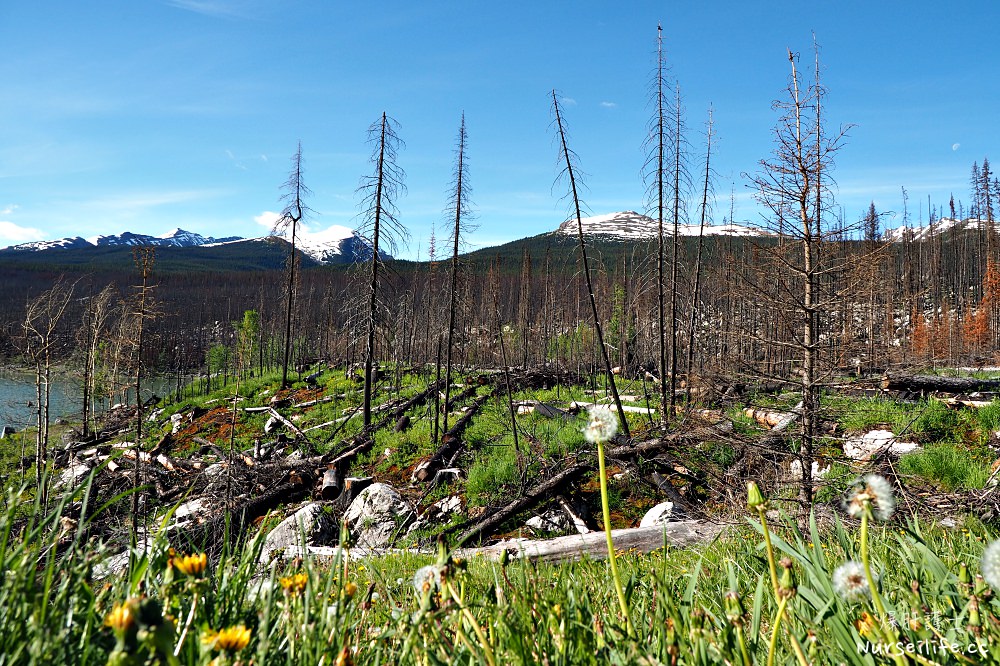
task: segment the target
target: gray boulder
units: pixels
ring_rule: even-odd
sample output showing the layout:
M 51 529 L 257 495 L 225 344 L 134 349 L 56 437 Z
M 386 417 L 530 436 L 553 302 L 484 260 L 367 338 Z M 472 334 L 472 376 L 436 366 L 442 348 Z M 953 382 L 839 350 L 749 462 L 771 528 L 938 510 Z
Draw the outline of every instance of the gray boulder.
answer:
M 542 514 L 534 516 L 526 521 L 525 525 L 535 533 L 556 532 L 564 532 L 570 530 L 573 526 L 568 517 L 561 511 L 552 509 Z
M 305 505 L 270 531 L 266 537 L 261 557 L 269 558 L 272 552 L 302 545 L 318 543 L 336 534 L 336 524 L 324 510 L 321 504 L 313 502 Z
M 650 527 L 667 523 L 673 518 L 678 518 L 674 514 L 674 503 L 669 501 L 665 501 L 649 509 L 640 522 L 640 527 Z
M 358 494 L 350 504 L 344 516 L 355 540 L 358 545 L 370 548 L 380 548 L 389 546 L 396 535 L 405 533 L 405 529 L 416 519 L 416 514 L 408 502 L 391 486 L 381 483 L 376 483 L 367 487 Z

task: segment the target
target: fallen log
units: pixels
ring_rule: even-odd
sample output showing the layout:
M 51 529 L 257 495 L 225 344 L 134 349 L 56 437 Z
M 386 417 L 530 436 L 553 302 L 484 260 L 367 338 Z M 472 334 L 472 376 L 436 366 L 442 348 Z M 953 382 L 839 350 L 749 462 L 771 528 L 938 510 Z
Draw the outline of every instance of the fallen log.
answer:
M 901 390 L 919 392 L 967 393 L 975 391 L 991 391 L 1000 390 L 1000 380 L 991 380 L 968 377 L 945 377 L 929 375 L 908 375 L 897 373 L 887 373 L 882 379 L 882 388 L 888 390 Z
M 545 498 L 563 484 L 584 473 L 593 470 L 592 466 L 580 464 L 566 469 L 530 490 L 521 497 L 513 501 L 462 533 L 457 540 L 458 545 L 464 544 L 472 538 L 496 526 L 501 524 L 514 515 L 534 505 Z
M 540 540 L 518 538 L 506 540 L 484 547 L 456 549 L 451 555 L 465 559 L 479 557 L 495 561 L 500 560 L 505 553 L 516 558 L 537 561 L 557 562 L 581 559 L 586 556 L 595 559 L 605 559 L 607 555 L 606 536 L 602 530 L 583 534 Z M 714 541 L 722 532 L 725 526 L 699 520 L 687 520 L 650 527 L 612 530 L 612 541 L 616 551 L 629 550 L 648 553 L 666 546 L 685 548 Z M 357 546 L 342 550 L 339 546 L 286 546 L 282 551 L 273 553 L 285 560 L 310 557 L 320 562 L 329 562 L 383 557 L 392 554 L 418 554 L 433 555 L 430 550 L 383 548 L 374 549 Z
M 762 425 L 772 428 L 777 426 L 792 415 L 786 412 L 776 411 L 760 408 L 747 408 L 743 410 L 744 415 Z
M 459 549 L 453 554 L 466 558 L 478 556 L 498 561 L 505 553 L 516 558 L 540 561 L 555 562 L 580 559 L 584 556 L 602 560 L 608 556 L 606 534 L 602 531 L 543 540 L 534 540 L 519 538 L 505 540 L 486 547 Z M 665 546 L 684 547 L 710 542 L 717 538 L 724 526 L 699 520 L 677 521 L 650 527 L 611 530 L 615 551 L 633 550 L 643 553 L 648 553 Z
M 476 399 L 466 411 L 442 437 L 442 443 L 430 458 L 419 464 L 414 474 L 417 481 L 426 481 L 434 477 L 436 471 L 446 466 L 448 462 L 463 445 L 461 435 L 473 417 L 486 402 L 496 394 L 492 392 Z
M 283 416 L 276 410 L 272 408 L 269 408 L 268 413 L 273 417 L 279 421 L 286 427 L 292 431 L 298 437 L 306 442 L 311 444 L 311 442 L 307 436 L 291 421 Z

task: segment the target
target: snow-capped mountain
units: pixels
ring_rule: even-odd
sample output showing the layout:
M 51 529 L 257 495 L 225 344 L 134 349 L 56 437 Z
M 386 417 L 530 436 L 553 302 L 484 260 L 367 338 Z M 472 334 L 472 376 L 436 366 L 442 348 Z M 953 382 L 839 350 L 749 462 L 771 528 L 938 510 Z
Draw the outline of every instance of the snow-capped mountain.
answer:
M 126 231 L 116 235 L 101 235 L 85 239 L 81 237 L 27 243 L 11 246 L 4 249 L 8 251 L 41 251 L 55 249 L 78 249 L 90 247 L 135 246 L 159 246 L 192 247 L 228 241 L 242 240 L 238 237 L 230 237 L 221 239 L 207 238 L 196 233 L 186 231 L 178 228 L 168 233 L 158 237 Z
M 580 220 L 584 234 L 624 240 L 652 240 L 658 236 L 658 224 L 656 220 L 633 211 L 624 211 L 609 214 L 587 217 Z M 732 224 L 706 225 L 703 232 L 705 236 L 764 236 L 769 234 L 763 230 L 747 226 Z M 573 218 L 562 223 L 555 233 L 569 235 L 577 235 L 577 220 Z M 684 236 L 697 236 L 699 232 L 699 224 L 680 224 L 678 228 L 678 234 Z M 674 226 L 665 222 L 664 230 L 665 234 L 672 234 Z
M 296 247 L 309 257 L 322 264 L 361 261 L 366 261 L 372 257 L 372 245 L 354 230 L 340 225 L 332 225 L 324 230 L 312 231 L 304 227 L 297 230 Z M 391 258 L 389 254 L 379 251 L 383 259 Z M 288 240 L 287 234 L 282 237 Z
M 238 236 L 219 238 L 208 237 L 178 228 L 160 236 L 133 233 L 128 231 L 113 235 L 101 235 L 85 239 L 80 237 L 26 243 L 0 249 L 0 253 L 34 253 L 51 250 L 84 250 L 96 248 L 148 246 L 188 248 L 212 248 L 222 246 L 233 246 L 243 243 L 255 243 L 267 240 L 263 238 L 247 239 Z M 372 254 L 371 244 L 353 230 L 339 225 L 333 225 L 325 229 L 313 231 L 303 227 L 298 230 L 295 247 L 319 264 L 335 264 L 369 260 Z M 381 252 L 382 258 L 392 258 L 388 253 Z
M 952 218 L 942 218 L 934 223 L 933 228 L 929 225 L 915 226 L 902 226 L 885 230 L 884 239 L 888 241 L 902 241 L 907 239 L 920 241 L 931 238 L 932 234 L 936 235 L 953 229 L 958 231 L 979 229 L 980 225 L 986 226 L 988 221 L 975 218 L 968 218 L 964 220 L 959 220 Z

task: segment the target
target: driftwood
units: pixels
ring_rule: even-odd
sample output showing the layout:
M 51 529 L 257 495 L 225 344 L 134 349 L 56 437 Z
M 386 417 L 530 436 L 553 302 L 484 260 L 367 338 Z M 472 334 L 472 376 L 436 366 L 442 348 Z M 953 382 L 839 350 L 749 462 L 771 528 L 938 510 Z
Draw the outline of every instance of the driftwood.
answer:
M 967 393 L 977 391 L 995 391 L 1000 390 L 1000 380 L 989 380 L 966 377 L 944 377 L 929 375 L 908 375 L 896 373 L 887 373 L 882 380 L 882 388 L 888 390 L 899 390 L 919 392 Z
M 554 562 L 579 559 L 585 556 L 602 560 L 608 556 L 606 534 L 602 531 L 567 536 L 546 540 L 532 540 L 520 538 L 505 540 L 489 546 L 477 548 L 459 549 L 455 554 L 464 557 L 479 556 L 498 561 L 505 553 L 511 556 L 523 559 Z M 635 550 L 645 554 L 664 546 L 685 547 L 709 542 L 717 538 L 724 528 L 720 525 L 698 520 L 690 520 L 649 527 L 611 530 L 615 550 Z

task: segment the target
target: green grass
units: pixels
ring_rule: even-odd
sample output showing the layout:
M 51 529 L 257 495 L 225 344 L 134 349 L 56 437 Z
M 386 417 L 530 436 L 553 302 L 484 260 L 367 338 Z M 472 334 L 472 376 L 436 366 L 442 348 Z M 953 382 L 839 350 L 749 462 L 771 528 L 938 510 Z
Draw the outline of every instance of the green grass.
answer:
M 260 540 L 232 547 L 202 573 L 186 574 L 168 563 L 168 542 L 160 537 L 149 553 L 139 553 L 131 570 L 102 579 L 98 572 L 112 550 L 86 540 L 81 531 L 62 532 L 59 510 L 37 513 L 15 534 L 10 501 L 0 517 L 0 627 L 0 651 L 6 664 L 204 664 L 217 657 L 265 666 L 308 663 L 332 664 L 346 650 L 355 664 L 461 664 L 493 662 L 499 664 L 669 664 L 676 655 L 683 664 L 745 663 L 764 665 L 768 660 L 778 604 L 770 585 L 759 526 L 735 528 L 728 535 L 697 550 L 665 548 L 648 555 L 624 552 L 619 559 L 635 635 L 627 635 L 605 561 L 586 560 L 559 564 L 513 561 L 507 565 L 472 556 L 468 561 L 437 560 L 446 587 L 420 592 L 411 584 L 417 568 L 436 562 L 434 556 L 403 553 L 365 560 L 333 561 L 308 558 L 288 569 L 259 566 Z M 1000 658 L 1000 601 L 980 583 L 962 584 L 962 562 L 976 575 L 983 547 L 997 535 L 974 520 L 952 531 L 902 520 L 871 528 L 871 556 L 885 604 L 899 620 L 887 631 L 903 643 L 929 640 L 940 627 L 954 643 L 977 646 L 991 663 Z M 811 664 L 875 664 L 856 647 L 889 640 L 859 631 L 856 622 L 876 613 L 870 600 L 850 603 L 837 596 L 832 572 L 846 560 L 860 558 L 858 529 L 840 524 L 801 533 L 791 521 L 770 529 L 776 555 L 788 557 L 794 594 L 785 608 L 786 621 L 775 637 L 775 664 L 795 663 L 793 641 L 801 644 Z M 242 626 L 249 630 L 248 645 L 227 653 L 211 646 L 212 631 Z M 105 624 L 114 609 L 123 604 L 137 611 L 129 618 L 119 615 L 118 631 Z M 956 663 L 956 655 L 943 654 L 938 663 Z M 976 621 L 969 613 L 974 603 L 980 613 Z M 723 599 L 734 592 L 737 608 Z
M 922 450 L 902 457 L 898 464 L 898 470 L 903 474 L 918 476 L 937 485 L 945 491 L 983 489 L 991 474 L 990 459 L 981 452 L 976 452 L 952 443 L 944 442 L 927 446 Z

